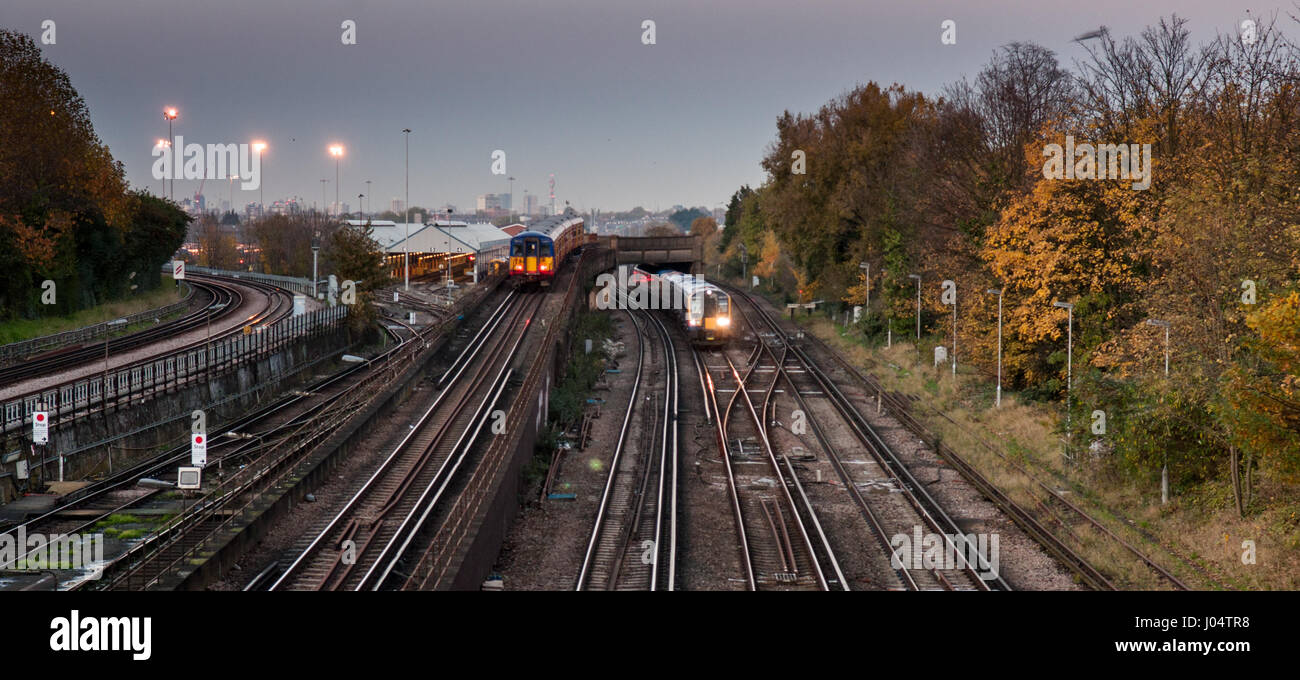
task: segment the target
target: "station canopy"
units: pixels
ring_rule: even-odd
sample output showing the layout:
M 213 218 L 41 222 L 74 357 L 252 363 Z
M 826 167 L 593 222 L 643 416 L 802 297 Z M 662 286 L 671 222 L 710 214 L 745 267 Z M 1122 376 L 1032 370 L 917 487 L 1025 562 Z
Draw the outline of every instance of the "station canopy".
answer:
M 370 221 L 374 240 L 388 253 L 437 253 L 446 252 L 481 253 L 508 245 L 510 234 L 489 223 L 469 223 L 461 221 L 442 221 L 423 223 L 397 223 L 385 220 Z M 361 220 L 348 220 L 348 225 L 361 226 L 368 222 Z M 409 248 L 404 247 L 409 227 Z

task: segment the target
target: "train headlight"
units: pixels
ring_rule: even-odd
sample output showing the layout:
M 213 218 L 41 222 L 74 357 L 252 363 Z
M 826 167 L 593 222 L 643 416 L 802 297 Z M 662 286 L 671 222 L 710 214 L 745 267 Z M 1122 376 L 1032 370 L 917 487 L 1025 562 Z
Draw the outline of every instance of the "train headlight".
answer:
M 724 328 L 729 327 L 730 323 L 730 317 L 719 317 L 715 320 L 718 326 Z

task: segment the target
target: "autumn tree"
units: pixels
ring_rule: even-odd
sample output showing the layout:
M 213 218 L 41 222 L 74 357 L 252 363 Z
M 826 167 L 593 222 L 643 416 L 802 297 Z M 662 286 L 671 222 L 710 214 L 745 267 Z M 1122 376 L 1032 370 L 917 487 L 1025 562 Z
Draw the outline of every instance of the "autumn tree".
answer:
M 162 262 L 180 245 L 174 229 L 186 219 L 175 207 L 127 190 L 123 170 L 95 134 L 87 107 L 64 72 L 45 60 L 31 37 L 0 29 L 0 319 L 72 311 L 158 284 Z M 38 304 L 41 282 L 47 279 L 56 282 L 58 304 L 50 306 Z
M 349 311 L 348 324 L 350 332 L 359 335 L 369 333 L 378 318 L 378 313 L 374 305 L 374 291 L 390 285 L 390 278 L 385 267 L 382 248 L 373 240 L 373 230 L 369 225 L 357 226 L 346 225 L 335 229 L 325 242 L 322 254 L 327 272 L 334 274 L 340 282 L 350 280 L 356 283 L 356 301 Z

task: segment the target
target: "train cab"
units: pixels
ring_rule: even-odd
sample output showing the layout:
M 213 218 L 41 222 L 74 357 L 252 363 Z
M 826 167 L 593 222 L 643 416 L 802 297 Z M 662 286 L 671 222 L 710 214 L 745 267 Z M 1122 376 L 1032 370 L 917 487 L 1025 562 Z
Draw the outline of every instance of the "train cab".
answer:
M 540 233 L 525 231 L 511 238 L 509 264 L 511 277 L 524 282 L 536 282 L 543 286 L 548 286 L 555 274 L 556 263 L 554 243 L 550 237 Z

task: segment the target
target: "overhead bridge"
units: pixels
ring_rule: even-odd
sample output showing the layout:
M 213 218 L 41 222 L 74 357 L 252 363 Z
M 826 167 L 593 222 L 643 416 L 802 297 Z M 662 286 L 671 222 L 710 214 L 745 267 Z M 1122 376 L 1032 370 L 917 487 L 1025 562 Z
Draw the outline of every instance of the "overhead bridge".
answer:
M 645 264 L 662 265 L 693 272 L 703 261 L 703 247 L 701 238 L 692 235 L 657 237 L 630 237 L 611 235 L 598 237 L 598 242 L 614 251 L 617 264 Z

